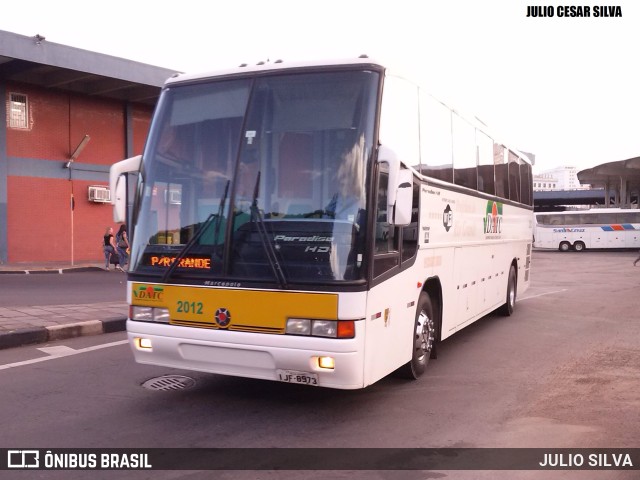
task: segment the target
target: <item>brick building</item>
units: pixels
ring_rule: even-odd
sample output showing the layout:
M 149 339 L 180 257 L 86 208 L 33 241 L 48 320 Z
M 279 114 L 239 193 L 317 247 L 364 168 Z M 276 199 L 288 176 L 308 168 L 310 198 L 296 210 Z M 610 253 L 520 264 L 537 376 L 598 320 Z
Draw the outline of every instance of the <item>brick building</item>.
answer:
M 130 61 L 49 42 L 40 35 L 30 37 L 0 31 L 0 94 L 6 100 L 0 103 L 0 118 L 5 118 L 5 128 L 0 128 L 0 263 L 43 262 L 82 262 L 103 261 L 103 255 L 100 243 L 106 227 L 113 225 L 111 205 L 107 201 L 108 170 L 112 163 L 142 152 L 152 113 L 162 85 L 175 71 Z

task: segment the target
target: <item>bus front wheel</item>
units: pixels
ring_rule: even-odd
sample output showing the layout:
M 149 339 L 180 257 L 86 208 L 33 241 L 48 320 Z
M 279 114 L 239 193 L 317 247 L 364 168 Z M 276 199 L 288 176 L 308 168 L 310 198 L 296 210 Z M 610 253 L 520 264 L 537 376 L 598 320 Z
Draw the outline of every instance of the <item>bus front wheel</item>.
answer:
M 516 297 L 517 285 L 517 281 L 516 270 L 514 265 L 512 265 L 509 272 L 508 283 L 507 287 L 506 300 L 505 304 L 501 308 L 499 312 L 506 316 L 510 316 L 514 313 Z
M 436 334 L 433 305 L 430 297 L 425 291 L 420 294 L 412 336 L 412 357 L 409 362 L 399 369 L 398 373 L 404 378 L 413 379 L 418 379 L 424 372 L 434 349 Z

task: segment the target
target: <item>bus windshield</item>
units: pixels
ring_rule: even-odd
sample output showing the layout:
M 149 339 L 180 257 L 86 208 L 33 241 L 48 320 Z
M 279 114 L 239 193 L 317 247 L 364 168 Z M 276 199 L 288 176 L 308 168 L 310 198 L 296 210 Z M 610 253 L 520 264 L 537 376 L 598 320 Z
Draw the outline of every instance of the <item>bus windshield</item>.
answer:
M 161 96 L 145 149 L 138 187 L 139 211 L 134 227 L 131 271 L 161 278 L 196 276 L 216 282 L 273 282 L 283 287 L 289 283 L 352 281 L 363 280 L 366 270 L 364 255 L 369 181 L 379 78 L 378 72 L 345 70 L 221 79 L 165 88 Z

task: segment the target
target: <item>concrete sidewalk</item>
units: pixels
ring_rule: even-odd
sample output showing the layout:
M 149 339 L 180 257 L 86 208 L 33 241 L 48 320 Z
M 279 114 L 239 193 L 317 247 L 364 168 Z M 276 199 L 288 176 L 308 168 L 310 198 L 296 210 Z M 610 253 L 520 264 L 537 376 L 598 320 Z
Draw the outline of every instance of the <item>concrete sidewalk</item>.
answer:
M 80 336 L 124 331 L 129 308 L 125 300 L 121 302 L 110 302 L 104 303 L 17 307 L 0 307 L 0 349 L 10 348 L 30 344 L 40 343 Z M 104 270 L 104 266 L 97 263 L 85 263 L 76 265 L 62 264 L 0 264 L 0 274 L 61 274 L 77 271 Z M 112 269 L 110 274 L 125 275 Z

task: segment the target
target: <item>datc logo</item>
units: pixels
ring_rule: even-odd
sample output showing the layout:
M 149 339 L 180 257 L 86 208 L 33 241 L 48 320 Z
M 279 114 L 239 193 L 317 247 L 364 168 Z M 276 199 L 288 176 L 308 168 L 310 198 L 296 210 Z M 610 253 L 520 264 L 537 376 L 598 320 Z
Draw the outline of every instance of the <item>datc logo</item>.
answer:
M 141 285 L 133 289 L 133 295 L 135 299 L 144 300 L 160 301 L 163 300 L 164 291 L 163 287 L 147 285 Z
M 489 200 L 487 203 L 485 219 L 483 220 L 484 224 L 484 234 L 501 234 L 501 226 L 503 211 L 503 205 L 502 203 Z

